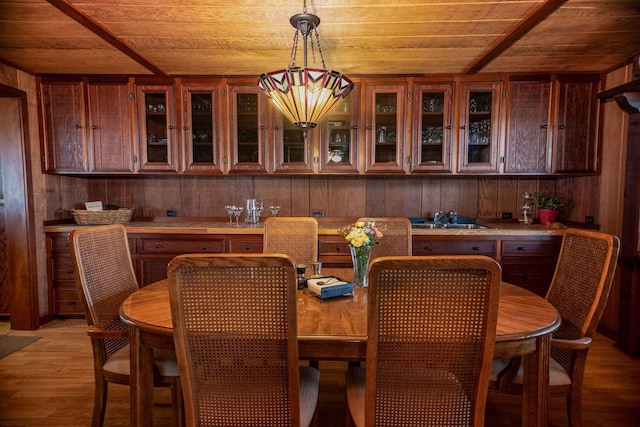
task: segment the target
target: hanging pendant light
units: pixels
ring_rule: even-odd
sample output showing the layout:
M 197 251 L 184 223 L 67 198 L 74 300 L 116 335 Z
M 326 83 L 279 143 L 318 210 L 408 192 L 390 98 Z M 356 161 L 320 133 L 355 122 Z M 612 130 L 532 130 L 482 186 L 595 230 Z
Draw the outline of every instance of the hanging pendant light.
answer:
M 295 125 L 305 130 L 315 127 L 320 120 L 324 117 L 344 98 L 348 95 L 355 85 L 350 79 L 336 71 L 327 71 L 324 60 L 317 31 L 320 21 L 318 16 L 308 13 L 305 0 L 303 13 L 297 14 L 291 17 L 290 22 L 296 30 L 294 37 L 289 66 L 285 69 L 264 73 L 259 78 L 258 85 L 276 107 Z M 307 54 L 308 40 L 311 35 L 315 37 L 319 54 L 322 61 L 322 68 L 307 68 Z M 299 33 L 303 36 L 304 65 L 301 69 L 295 64 Z M 311 49 L 315 61 L 314 41 L 312 36 L 311 41 Z

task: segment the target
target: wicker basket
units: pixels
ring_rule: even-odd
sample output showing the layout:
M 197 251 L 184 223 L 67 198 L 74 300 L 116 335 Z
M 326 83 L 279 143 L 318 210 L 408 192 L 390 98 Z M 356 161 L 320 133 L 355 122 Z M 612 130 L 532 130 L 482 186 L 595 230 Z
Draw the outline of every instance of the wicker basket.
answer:
M 134 212 L 134 208 L 121 208 L 117 210 L 107 210 L 93 211 L 72 209 L 71 214 L 78 225 L 101 225 L 121 223 L 121 224 L 128 223 L 131 219 Z

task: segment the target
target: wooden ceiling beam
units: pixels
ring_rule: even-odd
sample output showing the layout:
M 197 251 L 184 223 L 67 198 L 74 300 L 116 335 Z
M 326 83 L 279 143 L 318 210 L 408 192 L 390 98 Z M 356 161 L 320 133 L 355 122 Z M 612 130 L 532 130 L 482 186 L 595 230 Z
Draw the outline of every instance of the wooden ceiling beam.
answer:
M 506 36 L 500 40 L 479 60 L 463 73 L 468 75 L 477 73 L 481 70 L 488 64 L 499 56 L 521 38 L 569 0 L 547 0 L 534 10 L 511 30 L 507 32 Z
M 139 64 L 158 76 L 169 77 L 166 73 L 150 62 L 124 42 L 114 35 L 101 25 L 75 8 L 64 0 L 45 0 L 50 4 L 107 42 Z

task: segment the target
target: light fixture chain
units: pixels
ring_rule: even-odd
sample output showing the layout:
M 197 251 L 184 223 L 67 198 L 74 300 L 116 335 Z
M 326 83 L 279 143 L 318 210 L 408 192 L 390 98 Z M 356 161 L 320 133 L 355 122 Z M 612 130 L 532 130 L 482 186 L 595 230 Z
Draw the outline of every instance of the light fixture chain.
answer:
M 313 27 L 313 31 L 315 35 L 319 53 L 321 58 L 322 64 L 323 69 L 327 69 L 321 47 L 320 42 L 319 36 L 316 25 L 314 23 Z M 313 41 L 312 43 L 312 54 L 313 52 Z M 315 62 L 315 58 L 314 56 L 314 60 Z
M 296 58 L 298 42 L 299 29 L 296 29 L 294 36 L 292 48 L 290 56 L 290 67 L 295 67 L 296 65 Z

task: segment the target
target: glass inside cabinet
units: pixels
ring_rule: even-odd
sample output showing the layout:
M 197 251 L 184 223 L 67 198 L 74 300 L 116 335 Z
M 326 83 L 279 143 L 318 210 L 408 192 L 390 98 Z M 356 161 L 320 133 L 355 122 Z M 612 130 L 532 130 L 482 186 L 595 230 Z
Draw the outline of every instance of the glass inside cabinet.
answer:
M 213 113 L 214 109 L 213 104 L 214 101 L 212 93 L 191 93 L 191 129 L 192 163 L 214 163 L 214 133 Z
M 281 157 L 283 163 L 305 163 L 307 157 L 306 152 L 306 146 L 304 133 L 300 128 L 296 126 L 284 117 L 282 121 L 283 133 L 283 141 Z
M 468 143 L 467 159 L 468 163 L 491 163 L 492 146 L 491 148 L 492 139 L 491 135 L 492 129 L 493 92 L 489 91 L 470 91 L 468 99 L 468 122 L 466 131 L 466 135 Z
M 339 170 L 343 172 L 358 172 L 358 167 L 357 163 L 358 111 L 357 101 L 358 99 L 358 88 L 357 84 L 353 91 L 334 108 L 320 124 L 320 142 L 319 149 L 321 170 Z
M 148 92 L 145 95 L 145 106 L 146 112 L 145 116 L 146 138 L 146 154 L 148 163 L 167 163 L 169 158 L 168 135 L 167 96 L 165 92 L 152 93 Z
M 398 123 L 397 119 L 398 101 L 398 93 L 384 93 L 380 92 L 375 94 L 375 117 L 374 122 L 375 124 L 374 163 L 396 162 L 397 154 L 397 129 Z
M 422 101 L 421 124 L 419 163 L 443 163 L 444 157 L 444 140 L 445 120 L 444 116 L 445 106 L 445 94 L 442 92 L 422 92 Z
M 256 163 L 260 161 L 259 156 L 260 143 L 259 140 L 259 133 L 260 119 L 258 105 L 258 93 L 237 93 L 237 104 L 237 162 L 242 163 Z

